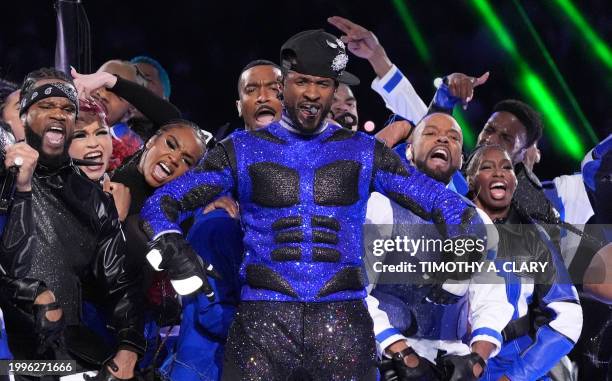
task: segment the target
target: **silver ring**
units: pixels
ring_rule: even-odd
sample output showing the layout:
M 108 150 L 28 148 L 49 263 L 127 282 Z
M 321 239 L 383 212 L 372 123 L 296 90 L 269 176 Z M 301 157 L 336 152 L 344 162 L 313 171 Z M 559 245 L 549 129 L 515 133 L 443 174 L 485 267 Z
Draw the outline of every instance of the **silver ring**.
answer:
M 14 160 L 14 165 L 18 167 L 22 166 L 24 161 L 22 157 L 20 156 L 16 156 Z

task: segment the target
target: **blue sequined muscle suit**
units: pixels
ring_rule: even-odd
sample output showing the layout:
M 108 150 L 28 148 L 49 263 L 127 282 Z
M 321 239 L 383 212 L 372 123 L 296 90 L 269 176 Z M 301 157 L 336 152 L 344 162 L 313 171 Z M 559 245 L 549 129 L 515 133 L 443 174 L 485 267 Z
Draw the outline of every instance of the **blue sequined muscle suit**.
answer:
M 241 217 L 245 230 L 245 258 L 240 270 L 246 283 L 241 295 L 242 301 L 286 301 L 317 302 L 361 299 L 365 297 L 362 255 L 362 225 L 365 219 L 366 203 L 371 192 L 378 191 L 424 218 L 447 224 L 480 223 L 474 209 L 466 205 L 459 196 L 402 161 L 395 153 L 373 138 L 361 133 L 354 133 L 331 124 L 317 135 L 305 135 L 289 131 L 286 118 L 261 130 L 236 132 L 212 150 L 198 166 L 180 178 L 156 191 L 146 204 L 142 212 L 146 231 L 154 238 L 168 232 L 181 232 L 178 224 L 190 211 L 207 204 L 223 193 L 231 192 L 241 204 Z M 458 234 L 449 227 L 449 235 Z

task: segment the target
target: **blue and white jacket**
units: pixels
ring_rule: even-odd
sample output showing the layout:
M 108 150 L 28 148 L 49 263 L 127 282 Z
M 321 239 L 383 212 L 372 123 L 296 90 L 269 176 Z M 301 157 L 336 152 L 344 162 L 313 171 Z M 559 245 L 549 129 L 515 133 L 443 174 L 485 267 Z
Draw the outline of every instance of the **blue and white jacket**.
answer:
M 517 262 L 523 260 L 547 263 L 546 269 L 531 275 L 512 273 L 503 273 L 506 280 L 506 294 L 514 309 L 511 323 L 504 333 L 509 333 L 508 328 L 530 312 L 544 318 L 539 324 L 529 324 L 529 332 L 519 329 L 515 335 L 505 334 L 506 339 L 499 354 L 489 362 L 482 380 L 497 380 L 503 375 L 514 381 L 545 380 L 547 372 L 571 350 L 580 336 L 582 325 L 582 311 L 576 290 L 571 281 L 562 259 L 555 246 L 542 228 L 536 224 L 524 220 L 529 217 L 520 217 L 511 209 L 510 216 L 504 224 L 498 226 L 500 238 L 497 262 Z
M 424 287 L 414 284 L 375 284 L 366 300 L 370 314 L 373 318 L 375 335 L 379 353 L 383 353 L 388 346 L 397 341 L 404 340 L 423 357 L 435 363 L 439 350 L 444 350 L 448 354 L 464 355 L 470 353 L 470 346 L 477 341 L 486 341 L 495 345 L 494 355 L 500 350 L 503 339 L 501 333 L 512 316 L 512 305 L 507 301 L 503 279 L 494 274 L 477 274 L 473 279 L 462 284 L 445 284 L 443 288 L 460 297 L 457 303 L 449 305 L 438 305 L 422 302 L 429 286 Z M 375 192 L 369 200 L 366 224 L 377 224 L 380 234 L 386 236 L 407 235 L 395 227 L 404 226 L 410 229 L 418 224 L 431 224 L 397 207 L 389 199 Z M 479 215 L 487 225 L 487 259 L 494 259 L 497 246 L 497 237 L 491 221 L 486 214 L 479 210 Z M 416 233 L 410 237 L 419 237 Z

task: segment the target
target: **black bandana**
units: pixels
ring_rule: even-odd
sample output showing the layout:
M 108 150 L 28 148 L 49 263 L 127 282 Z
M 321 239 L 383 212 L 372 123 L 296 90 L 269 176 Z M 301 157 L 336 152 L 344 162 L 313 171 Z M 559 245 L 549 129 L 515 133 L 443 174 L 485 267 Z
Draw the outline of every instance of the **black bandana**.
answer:
M 64 82 L 55 82 L 53 83 L 45 84 L 30 90 L 27 94 L 23 94 L 20 106 L 20 116 L 26 113 L 29 108 L 35 103 L 43 99 L 51 97 L 63 97 L 69 99 L 74 106 L 78 115 L 78 100 L 77 93 L 74 87 L 68 83 Z

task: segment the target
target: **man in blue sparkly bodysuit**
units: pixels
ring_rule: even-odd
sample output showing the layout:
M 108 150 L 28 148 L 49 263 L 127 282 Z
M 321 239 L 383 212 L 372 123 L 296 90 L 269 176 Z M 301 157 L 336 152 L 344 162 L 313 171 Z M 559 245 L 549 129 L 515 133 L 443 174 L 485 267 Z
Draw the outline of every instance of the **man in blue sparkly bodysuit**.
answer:
M 157 191 L 142 211 L 145 229 L 153 240 L 149 259 L 154 267 L 167 269 L 179 292 L 192 292 L 199 287 L 213 296 L 205 276 L 214 271 L 201 265 L 193 251 L 185 242 L 178 224 L 192 211 L 229 192 L 240 204 L 241 218 L 245 233 L 244 242 L 245 254 L 240 274 L 245 284 L 241 293 L 241 303 L 230 331 L 225 356 L 223 380 L 282 380 L 303 377 L 319 380 L 375 380 L 377 375 L 372 321 L 364 303 L 366 282 L 363 267 L 362 229 L 369 193 L 378 191 L 422 217 L 440 223 L 449 239 L 473 233 L 483 228 L 474 208 L 469 206 L 456 194 L 401 160 L 395 153 L 373 138 L 325 122 L 338 83 L 357 84 L 359 79 L 344 70 L 348 59 L 342 41 L 321 30 L 301 32 L 289 39 L 281 49 L 284 92 L 284 110 L 281 120 L 259 130 L 236 132 L 216 146 L 195 169 Z

